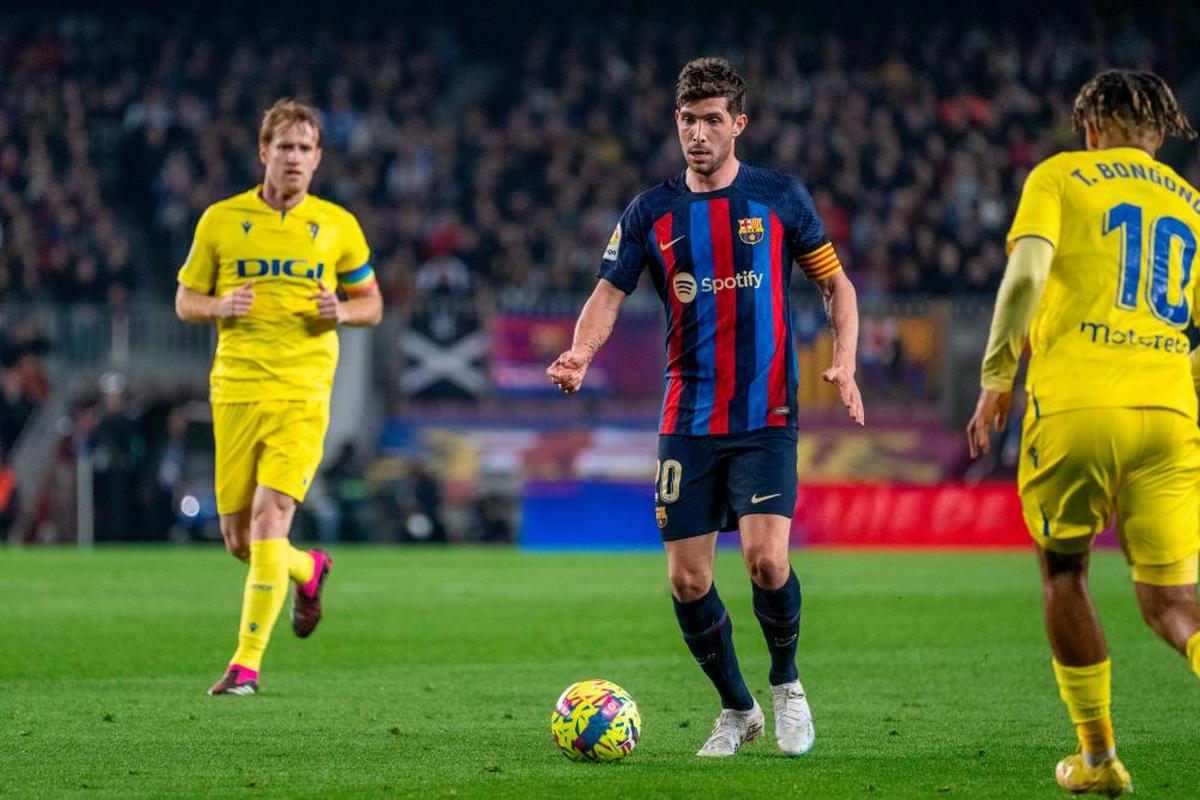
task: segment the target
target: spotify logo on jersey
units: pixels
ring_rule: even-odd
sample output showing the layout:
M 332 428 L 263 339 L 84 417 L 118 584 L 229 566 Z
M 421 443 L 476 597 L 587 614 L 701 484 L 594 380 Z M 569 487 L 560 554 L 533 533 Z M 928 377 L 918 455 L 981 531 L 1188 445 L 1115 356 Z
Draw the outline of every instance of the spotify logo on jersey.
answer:
M 686 304 L 692 302 L 696 296 L 697 286 L 696 280 L 691 274 L 680 272 L 673 277 L 672 281 L 672 285 L 676 296 L 680 302 Z

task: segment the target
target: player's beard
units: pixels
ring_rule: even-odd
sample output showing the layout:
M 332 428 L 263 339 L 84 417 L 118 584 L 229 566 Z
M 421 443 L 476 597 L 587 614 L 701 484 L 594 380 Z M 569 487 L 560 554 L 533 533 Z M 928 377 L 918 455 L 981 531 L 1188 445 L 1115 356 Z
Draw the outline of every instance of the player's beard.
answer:
M 732 139 L 730 139 L 721 150 L 713 149 L 711 158 L 706 166 L 698 166 L 692 165 L 689 161 L 689 167 L 698 174 L 706 177 L 710 176 L 720 169 L 728 158 L 732 148 Z

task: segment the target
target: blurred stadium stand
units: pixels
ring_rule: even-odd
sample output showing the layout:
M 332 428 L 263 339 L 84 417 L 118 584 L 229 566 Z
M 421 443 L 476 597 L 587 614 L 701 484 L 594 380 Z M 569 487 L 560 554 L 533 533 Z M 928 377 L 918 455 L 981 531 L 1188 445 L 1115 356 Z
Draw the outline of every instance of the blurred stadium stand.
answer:
M 661 309 L 646 288 L 634 296 L 583 398 L 555 398 L 540 371 L 569 341 L 571 326 L 622 206 L 642 188 L 682 167 L 670 120 L 673 81 L 681 63 L 702 52 L 730 56 L 748 80 L 750 125 L 738 148 L 743 159 L 792 172 L 806 181 L 859 292 L 864 316 L 859 368 L 871 427 L 860 433 L 842 425 L 835 398 L 817 379 L 830 349 L 813 292 L 796 287 L 803 421 L 801 475 L 822 480 L 875 478 L 924 483 L 1006 469 L 1016 446 L 1008 441 L 997 460 L 968 475 L 957 433 L 973 399 L 990 306 L 1004 264 L 1003 237 L 1027 170 L 1052 152 L 1079 146 L 1069 127 L 1070 102 L 1083 80 L 1105 65 L 1155 68 L 1171 82 L 1194 119 L 1200 110 L 1194 11 L 1162 23 L 1026 24 L 909 23 L 863 31 L 860 19 L 809 24 L 787 14 L 681 23 L 668 18 L 585 17 L 529 26 L 487 47 L 477 25 L 364 18 L 302 32 L 269 19 L 246 25 L 231 11 L 205 19 L 79 14 L 9 17 L 0 31 L 0 313 L 5 357 L 0 370 L 0 520 L 10 540 L 214 538 L 210 441 L 204 395 L 212 332 L 176 322 L 171 305 L 175 274 L 202 208 L 259 181 L 256 124 L 263 109 L 282 94 L 311 99 L 325 114 L 325 155 L 313 190 L 352 209 L 364 223 L 389 313 L 380 331 L 345 333 L 325 474 L 300 524 L 311 537 L 411 540 L 512 538 L 522 487 L 531 479 L 647 480 L 653 469 L 654 423 L 661 392 Z M 1161 157 L 1200 184 L 1197 149 L 1173 144 Z

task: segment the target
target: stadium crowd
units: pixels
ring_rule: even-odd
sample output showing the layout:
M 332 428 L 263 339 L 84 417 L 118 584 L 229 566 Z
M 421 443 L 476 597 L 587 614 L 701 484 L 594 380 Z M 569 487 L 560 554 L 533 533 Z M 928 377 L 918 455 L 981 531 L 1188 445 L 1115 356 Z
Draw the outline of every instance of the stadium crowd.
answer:
M 744 158 L 798 174 L 808 183 L 841 255 L 866 294 L 993 291 L 1003 267 L 1002 237 L 1025 174 L 1037 160 L 1076 141 L 1068 126 L 1070 102 L 1082 80 L 1106 63 L 1156 68 L 1177 84 L 1188 64 L 1152 60 L 1189 53 L 1129 28 L 1103 35 L 1047 26 L 1036 33 L 910 25 L 874 37 L 857 32 L 811 34 L 783 19 L 714 26 L 715 40 L 696 25 L 611 20 L 541 30 L 507 43 L 503 55 L 472 50 L 446 29 L 362 24 L 337 33 L 324 27 L 304 40 L 270 25 L 104 18 L 84 15 L 49 24 L 30 22 L 0 30 L 0 296 L 121 301 L 134 289 L 167 298 L 201 209 L 257 181 L 256 124 L 263 108 L 282 94 L 311 99 L 322 109 L 327 139 L 316 191 L 350 207 L 364 222 L 387 299 L 394 305 L 429 293 L 476 294 L 492 289 L 586 289 L 621 207 L 642 187 L 681 168 L 670 117 L 674 77 L 681 63 L 700 53 L 728 54 L 745 73 L 751 124 L 739 146 Z M 1194 181 L 1200 179 L 1200 162 L 1181 151 L 1166 154 Z M 1188 106 L 1192 85 L 1178 85 Z

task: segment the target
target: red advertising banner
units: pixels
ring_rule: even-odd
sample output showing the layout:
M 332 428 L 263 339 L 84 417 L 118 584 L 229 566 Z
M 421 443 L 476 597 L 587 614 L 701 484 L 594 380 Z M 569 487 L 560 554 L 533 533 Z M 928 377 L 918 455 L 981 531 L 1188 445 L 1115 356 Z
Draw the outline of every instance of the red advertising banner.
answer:
M 978 484 L 952 483 L 925 485 L 884 482 L 860 483 L 801 483 L 792 529 L 792 544 L 808 546 L 921 547 L 1018 547 L 1032 544 L 1023 519 L 1014 481 L 997 481 Z

